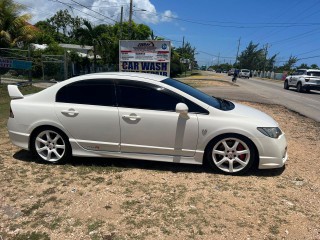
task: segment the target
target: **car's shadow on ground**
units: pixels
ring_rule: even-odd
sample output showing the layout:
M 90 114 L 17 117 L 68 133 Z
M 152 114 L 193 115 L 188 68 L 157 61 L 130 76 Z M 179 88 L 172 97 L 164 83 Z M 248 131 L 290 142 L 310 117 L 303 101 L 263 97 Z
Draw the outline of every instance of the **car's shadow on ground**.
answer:
M 123 169 L 123 170 L 136 169 L 153 170 L 167 172 L 179 173 L 183 172 L 188 173 L 204 173 L 222 175 L 226 175 L 228 174 L 219 173 L 212 170 L 207 164 L 201 165 L 187 164 L 183 164 L 167 162 L 162 162 L 142 160 L 129 159 L 115 158 L 99 158 L 77 157 L 73 157 L 69 159 L 65 165 L 77 166 L 82 167 L 89 166 L 87 167 L 105 168 L 109 167 Z M 281 175 L 284 171 L 285 167 L 277 169 L 265 170 L 256 169 L 256 166 L 249 171 L 241 176 L 272 177 Z M 20 150 L 12 156 L 17 160 L 27 162 L 33 162 L 39 164 L 39 166 L 44 165 L 49 165 L 49 164 L 39 160 L 28 151 L 24 150 Z
M 320 91 L 316 91 L 312 90 L 309 92 L 302 92 L 305 94 L 316 95 L 320 95 Z M 298 89 L 293 89 L 291 88 L 287 90 L 290 90 L 288 91 L 299 93 L 297 90 Z

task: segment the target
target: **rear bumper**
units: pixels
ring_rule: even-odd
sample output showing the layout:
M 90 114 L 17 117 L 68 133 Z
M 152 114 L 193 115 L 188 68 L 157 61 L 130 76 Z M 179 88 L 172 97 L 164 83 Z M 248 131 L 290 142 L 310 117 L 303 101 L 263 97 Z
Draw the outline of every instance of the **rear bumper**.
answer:
M 15 145 L 24 149 L 28 150 L 28 148 L 29 134 L 21 133 L 20 132 L 8 131 L 11 142 Z
M 28 150 L 29 146 L 29 140 L 30 134 L 25 132 L 26 126 L 22 125 L 16 123 L 15 119 L 11 118 L 9 118 L 8 121 L 7 126 L 9 137 L 12 143 L 17 146 Z
M 309 90 L 319 90 L 320 92 L 320 85 L 306 84 L 302 87 L 304 87 L 304 89 Z

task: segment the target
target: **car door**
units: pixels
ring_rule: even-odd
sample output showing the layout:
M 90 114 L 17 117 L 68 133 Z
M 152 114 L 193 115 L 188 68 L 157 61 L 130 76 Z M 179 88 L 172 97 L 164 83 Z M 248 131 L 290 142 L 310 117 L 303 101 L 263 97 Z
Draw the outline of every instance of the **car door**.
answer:
M 117 84 L 117 94 L 119 105 L 119 110 L 121 134 L 121 152 L 169 155 L 172 156 L 194 156 L 198 140 L 198 121 L 197 114 L 189 113 L 187 117 L 181 115 L 175 112 L 176 104 L 183 101 L 181 97 L 162 87 L 157 85 L 135 81 L 119 81 Z
M 74 82 L 61 88 L 56 94 L 55 112 L 59 120 L 64 127 L 79 145 L 87 150 L 98 151 L 120 151 L 120 135 L 119 116 L 118 109 L 116 105 L 115 89 L 114 80 L 93 79 Z
M 288 81 L 289 85 L 294 86 L 296 85 L 297 77 L 298 72 L 294 72 L 289 78 L 289 83 Z

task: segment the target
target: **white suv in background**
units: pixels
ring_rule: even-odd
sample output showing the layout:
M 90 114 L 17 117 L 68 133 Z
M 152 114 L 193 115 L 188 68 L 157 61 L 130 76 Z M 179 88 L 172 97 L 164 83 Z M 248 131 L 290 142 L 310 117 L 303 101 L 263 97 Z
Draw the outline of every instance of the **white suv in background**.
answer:
M 246 69 L 241 69 L 239 72 L 239 78 L 243 78 L 241 77 L 248 78 L 249 80 L 250 74 L 250 70 Z
M 291 87 L 296 87 L 298 92 L 304 92 L 304 91 L 308 92 L 311 90 L 320 90 L 320 70 L 318 69 L 298 69 L 297 71 L 290 75 L 286 77 L 284 84 L 284 89 L 288 89 L 287 90 Z

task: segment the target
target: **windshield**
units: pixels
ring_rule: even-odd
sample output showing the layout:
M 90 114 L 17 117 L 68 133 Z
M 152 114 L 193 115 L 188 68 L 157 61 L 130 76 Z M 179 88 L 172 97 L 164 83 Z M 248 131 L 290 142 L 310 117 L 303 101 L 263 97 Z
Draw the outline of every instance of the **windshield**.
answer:
M 172 79 L 168 78 L 162 81 L 162 82 L 168 85 L 178 89 L 201 101 L 215 108 L 220 109 L 221 109 L 221 101 L 220 101 L 216 98 L 208 95 L 204 93 L 199 90 L 192 87 L 179 81 Z
M 319 71 L 316 71 L 312 72 L 307 72 L 307 75 L 310 76 L 320 76 L 320 71 L 318 72 Z
M 242 72 L 251 72 L 248 70 L 242 70 Z

